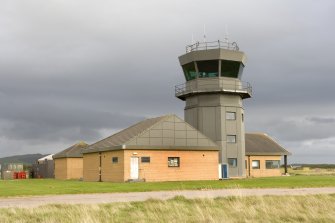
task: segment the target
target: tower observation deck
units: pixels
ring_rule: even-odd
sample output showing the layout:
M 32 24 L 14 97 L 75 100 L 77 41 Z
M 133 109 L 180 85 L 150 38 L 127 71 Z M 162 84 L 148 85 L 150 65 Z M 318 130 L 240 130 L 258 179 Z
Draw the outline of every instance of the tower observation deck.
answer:
M 244 66 L 246 62 L 246 58 L 243 52 L 240 52 L 237 43 L 233 42 L 233 43 L 218 41 L 212 42 L 198 42 L 194 44 L 186 46 L 186 54 L 180 57 L 179 58 L 187 82 L 175 86 L 175 96 L 183 101 L 189 96 L 196 94 L 211 93 L 238 94 L 244 99 L 252 97 L 252 86 L 247 82 L 242 82 L 241 79 Z
M 227 41 L 216 41 L 212 42 L 198 42 L 194 44 L 186 46 L 186 53 L 178 58 L 183 71 L 186 82 L 175 86 L 175 96 L 185 102 L 185 110 L 184 108 L 185 121 L 192 125 L 214 141 L 219 145 L 220 149 L 219 159 L 220 163 L 229 165 L 229 177 L 241 177 L 245 176 L 245 141 L 244 118 L 244 110 L 242 100 L 252 96 L 252 88 L 249 83 L 241 81 L 243 72 L 247 59 L 244 53 L 240 51 L 238 46 L 235 42 L 231 43 Z

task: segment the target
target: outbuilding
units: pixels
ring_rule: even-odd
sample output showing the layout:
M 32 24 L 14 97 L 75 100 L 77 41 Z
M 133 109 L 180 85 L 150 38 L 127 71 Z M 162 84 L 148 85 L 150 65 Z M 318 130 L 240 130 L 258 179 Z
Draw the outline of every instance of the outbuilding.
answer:
M 55 165 L 55 179 L 67 180 L 68 179 L 81 179 L 83 176 L 83 157 L 82 150 L 86 148 L 89 145 L 84 142 L 80 142 L 76 144 L 75 144 L 68 148 L 54 155 L 53 157 Z
M 218 180 L 218 153 L 219 147 L 210 139 L 181 119 L 175 115 L 168 115 L 155 118 L 147 119 L 93 144 L 83 151 L 83 181 L 108 181 L 115 182 L 138 181 L 168 181 L 191 180 Z
M 287 173 L 287 156 L 292 154 L 289 152 L 268 135 L 264 133 L 246 133 L 245 137 L 246 147 L 245 145 L 246 150 L 245 152 L 246 156 L 245 160 L 246 172 L 247 177 L 258 177 L 281 176 L 282 172 L 280 168 L 281 164 L 280 163 L 283 157 L 284 163 L 285 173 Z
M 35 178 L 54 178 L 54 164 L 53 155 L 55 154 L 51 154 L 46 156 L 45 156 L 37 160 L 35 164 L 32 165 L 32 177 Z

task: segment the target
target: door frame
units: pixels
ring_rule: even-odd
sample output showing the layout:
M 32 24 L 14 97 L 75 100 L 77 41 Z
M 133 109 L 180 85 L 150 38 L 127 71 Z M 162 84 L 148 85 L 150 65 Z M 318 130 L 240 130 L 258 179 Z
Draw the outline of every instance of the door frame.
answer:
M 131 156 L 130 159 L 130 179 L 133 180 L 138 180 L 139 178 L 139 157 L 135 156 Z M 132 175 L 132 166 L 133 162 L 132 164 L 132 159 L 135 159 L 133 158 L 137 159 L 137 178 L 133 178 Z
M 228 179 L 229 177 L 229 167 L 228 163 L 223 163 L 221 164 L 222 176 L 221 175 L 222 179 Z M 225 171 L 224 170 L 226 166 L 226 177 L 225 175 Z

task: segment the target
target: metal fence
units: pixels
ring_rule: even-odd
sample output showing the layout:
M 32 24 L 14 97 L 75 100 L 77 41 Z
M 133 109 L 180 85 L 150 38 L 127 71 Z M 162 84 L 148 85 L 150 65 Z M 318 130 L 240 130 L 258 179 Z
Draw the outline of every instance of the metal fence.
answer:
M 252 96 L 252 88 L 249 82 L 235 82 L 235 84 L 228 83 L 224 83 L 224 80 L 221 80 L 217 83 L 185 83 L 178 85 L 175 86 L 175 94 L 177 97 L 183 95 L 200 92 L 210 92 L 217 91 L 228 92 L 243 93 L 247 93 Z
M 227 41 L 223 41 L 217 40 L 219 41 L 207 42 L 197 42 L 191 45 L 187 45 L 186 48 L 186 53 L 194 51 L 203 50 L 215 49 L 219 48 L 231 50 L 239 51 L 239 48 L 236 42 L 233 42 L 231 43 Z

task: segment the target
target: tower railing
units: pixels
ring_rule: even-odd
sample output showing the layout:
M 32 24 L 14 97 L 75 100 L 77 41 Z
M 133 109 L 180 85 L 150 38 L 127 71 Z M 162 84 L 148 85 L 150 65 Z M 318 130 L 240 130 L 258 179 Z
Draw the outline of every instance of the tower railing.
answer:
M 175 86 L 175 95 L 176 97 L 180 97 L 192 94 L 202 93 L 221 92 L 230 93 L 234 93 L 242 95 L 246 94 L 250 97 L 252 94 L 252 88 L 250 84 L 251 83 L 238 81 L 231 83 L 232 82 L 226 83 L 225 82 L 227 81 L 223 80 L 218 81 L 220 82 L 214 83 L 203 83 L 199 82 L 196 80 L 193 81 L 195 82 L 191 81 L 181 84 Z
M 220 48 L 225 49 L 239 51 L 239 48 L 236 42 L 231 42 L 231 43 L 227 41 L 223 41 L 217 40 L 219 41 L 207 42 L 197 42 L 191 45 L 187 45 L 186 48 L 186 53 L 193 52 L 191 51 L 206 50 Z

